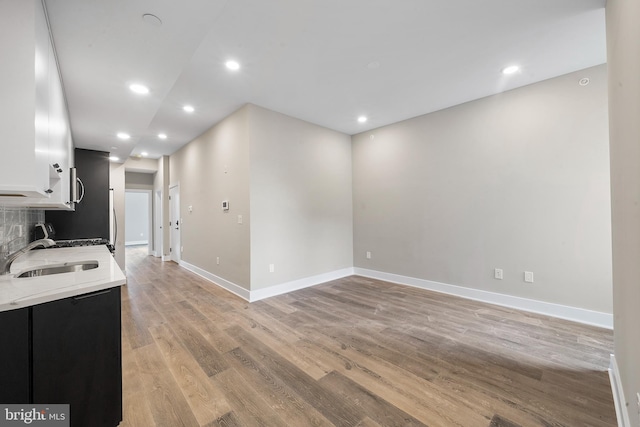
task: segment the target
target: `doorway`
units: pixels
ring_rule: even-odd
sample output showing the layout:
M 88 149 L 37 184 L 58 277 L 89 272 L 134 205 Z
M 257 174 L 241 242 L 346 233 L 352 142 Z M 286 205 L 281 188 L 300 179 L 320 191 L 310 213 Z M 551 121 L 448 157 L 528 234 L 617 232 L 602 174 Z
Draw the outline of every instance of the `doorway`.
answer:
M 179 185 L 176 185 L 169 188 L 170 221 L 170 259 L 176 263 L 180 263 L 181 255 L 181 242 L 180 227 L 181 223 L 180 212 L 180 198 Z
M 147 254 L 151 253 L 152 249 L 152 222 L 151 218 L 152 211 L 151 198 L 152 190 L 125 190 L 125 245 L 127 248 L 136 247 L 141 249 L 143 247 Z

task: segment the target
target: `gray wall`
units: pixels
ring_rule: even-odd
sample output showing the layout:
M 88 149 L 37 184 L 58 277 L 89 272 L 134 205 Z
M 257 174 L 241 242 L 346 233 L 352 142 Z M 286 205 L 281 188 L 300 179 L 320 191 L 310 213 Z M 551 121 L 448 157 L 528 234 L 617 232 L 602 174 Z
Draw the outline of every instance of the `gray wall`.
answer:
M 632 0 L 614 0 L 606 3 L 609 76 L 609 94 L 612 207 L 614 321 L 615 355 L 628 407 L 628 412 L 632 426 L 640 425 L 639 408 L 635 395 L 640 392 L 640 198 L 640 26 L 637 21 L 640 14 L 640 2 Z
M 184 250 L 181 259 L 206 271 L 249 290 L 250 286 L 250 243 L 249 186 L 249 156 L 248 109 L 243 107 L 170 156 L 170 184 L 180 184 L 181 239 Z M 224 213 L 220 207 L 223 200 L 229 200 L 230 210 Z M 238 224 L 237 215 L 243 215 L 243 224 Z M 216 263 L 216 257 L 220 257 L 220 265 Z M 187 211 L 189 206 L 193 208 L 192 212 Z
M 142 173 L 125 171 L 125 184 L 126 188 L 135 188 L 139 189 L 146 188 L 153 188 L 154 184 L 154 173 Z
M 171 184 L 180 184 L 182 227 L 183 260 L 249 290 L 255 290 L 352 266 L 352 234 L 351 141 L 349 136 L 252 105 L 246 105 L 170 157 Z M 223 200 L 229 200 L 230 210 L 226 213 L 220 208 Z M 269 264 L 274 264 L 275 272 L 269 273 Z
M 352 266 L 352 194 L 351 171 L 351 138 L 347 135 L 253 105 L 248 105 L 250 130 L 251 182 L 251 291 Z M 274 264 L 274 273 L 269 273 L 269 264 Z
M 610 218 L 606 73 L 606 66 L 599 66 L 377 129 L 353 137 L 354 233 L 354 263 L 358 267 L 609 313 L 612 313 Z M 523 283 L 523 271 L 534 271 L 535 284 Z M 497 267 L 504 269 L 504 280 L 494 280 L 492 270 Z M 589 76 L 591 84 L 579 87 L 578 79 Z M 372 259 L 365 259 L 366 250 L 372 253 Z
M 141 191 L 133 191 L 127 190 L 125 193 L 125 245 L 149 244 L 150 215 L 150 204 L 151 192 Z M 125 175 L 128 177 L 128 173 Z

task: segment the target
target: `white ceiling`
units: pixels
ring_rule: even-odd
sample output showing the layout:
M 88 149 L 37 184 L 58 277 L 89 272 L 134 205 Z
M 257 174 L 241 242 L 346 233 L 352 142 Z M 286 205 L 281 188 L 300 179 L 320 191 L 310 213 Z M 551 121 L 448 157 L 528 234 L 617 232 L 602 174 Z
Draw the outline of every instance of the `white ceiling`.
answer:
M 45 0 L 69 105 L 74 141 L 77 147 L 109 151 L 123 159 L 146 150 L 151 158 L 170 154 L 243 105 L 251 103 L 349 134 L 360 132 L 606 62 L 604 0 L 150 0 Z M 133 81 L 147 84 L 152 91 L 146 96 L 136 95 L 127 88 Z M 499 71 L 509 64 L 520 64 L 522 72 L 504 77 Z M 146 12 L 160 17 L 162 26 L 151 25 L 141 18 Z M 223 65 L 230 58 L 241 63 L 241 69 L 233 73 Z M 119 131 L 132 134 L 130 141 L 121 141 L 115 136 Z M 190 115 L 181 110 L 184 104 L 192 104 L 197 110 Z M 370 118 L 364 125 L 357 122 L 359 114 Z M 169 135 L 165 142 L 156 138 L 159 131 Z

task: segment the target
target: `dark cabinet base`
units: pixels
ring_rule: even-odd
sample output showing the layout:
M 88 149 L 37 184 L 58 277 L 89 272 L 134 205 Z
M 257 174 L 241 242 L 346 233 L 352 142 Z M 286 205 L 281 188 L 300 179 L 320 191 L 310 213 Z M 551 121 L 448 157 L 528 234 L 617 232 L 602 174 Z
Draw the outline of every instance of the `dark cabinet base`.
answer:
M 29 310 L 25 308 L 11 311 L 0 312 L 0 341 L 2 345 L 0 352 L 0 403 L 14 404 L 26 403 L 30 402 L 30 389 L 29 385 L 30 371 L 29 357 L 30 359 Z
M 5 346 L 12 351 L 0 351 L 0 403 L 70 404 L 70 423 L 72 427 L 113 427 L 118 425 L 122 419 L 121 307 L 119 286 L 106 290 L 42 304 L 14 311 L 0 313 L 0 325 L 1 337 L 19 345 Z

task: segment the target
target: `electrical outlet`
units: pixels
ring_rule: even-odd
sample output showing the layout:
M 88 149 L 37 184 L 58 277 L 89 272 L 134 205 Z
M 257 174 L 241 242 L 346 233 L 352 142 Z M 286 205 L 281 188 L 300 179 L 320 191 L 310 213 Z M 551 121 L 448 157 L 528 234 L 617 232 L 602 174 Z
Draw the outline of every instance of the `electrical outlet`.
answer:
M 216 257 L 216 264 L 219 265 L 220 263 L 220 257 Z
M 494 278 L 500 280 L 504 279 L 503 278 L 503 270 L 498 268 L 495 268 L 494 271 Z
M 183 245 L 182 247 L 181 245 L 181 253 L 183 253 L 184 249 Z
M 524 281 L 528 283 L 533 283 L 534 281 L 534 277 L 533 272 L 524 271 Z
M 275 269 L 274 264 L 269 264 L 269 272 L 272 273 L 276 270 Z
M 371 253 L 372 252 L 368 251 L 366 253 L 366 259 L 371 259 Z

